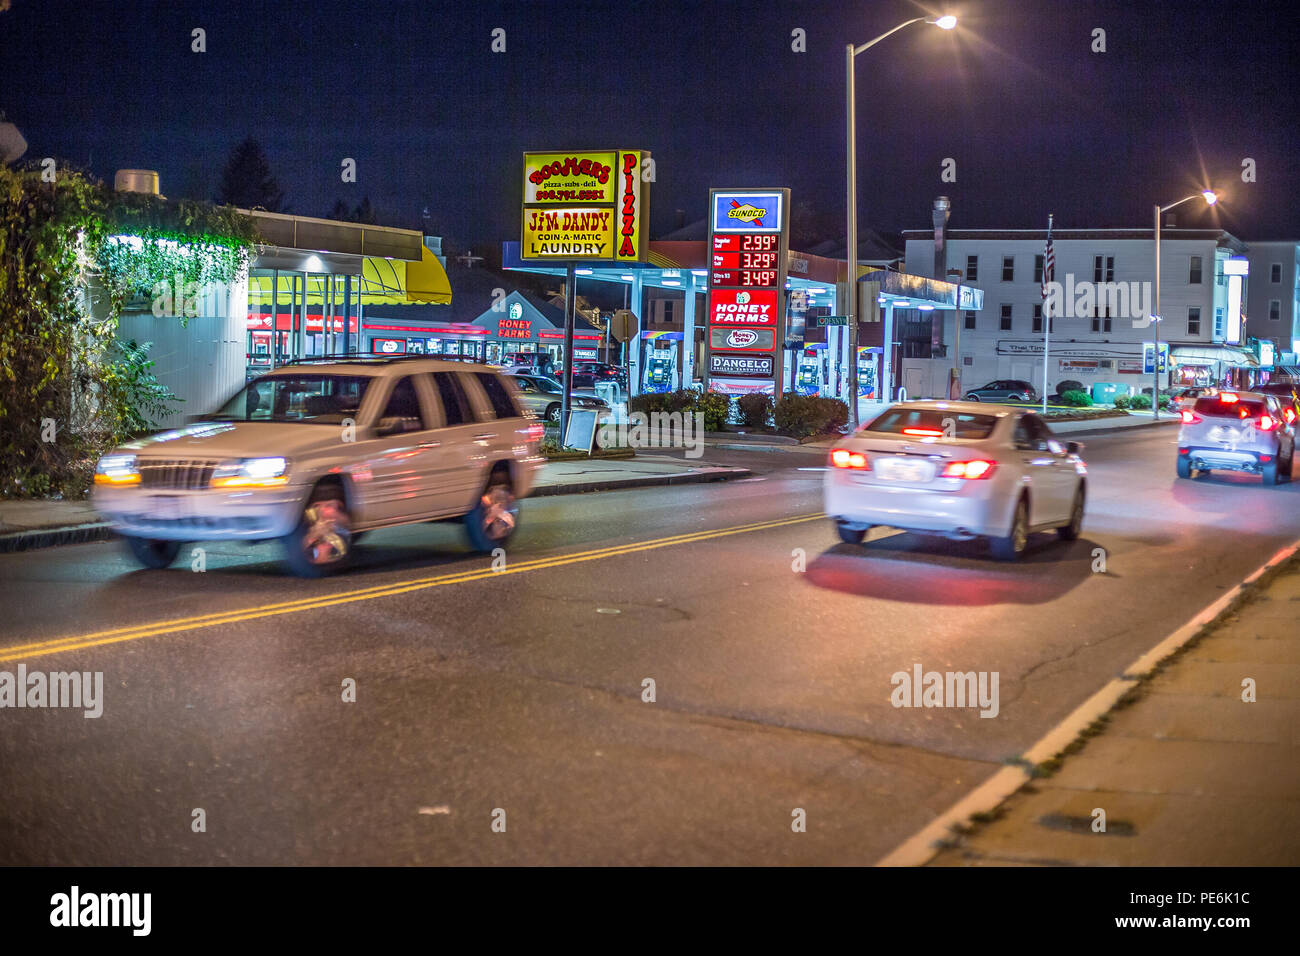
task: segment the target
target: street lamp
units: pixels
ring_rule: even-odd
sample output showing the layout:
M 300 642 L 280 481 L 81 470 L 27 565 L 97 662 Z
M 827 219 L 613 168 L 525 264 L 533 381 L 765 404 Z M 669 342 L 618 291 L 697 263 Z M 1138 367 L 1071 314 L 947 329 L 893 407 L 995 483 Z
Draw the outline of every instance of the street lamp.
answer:
M 848 300 L 847 317 L 850 341 L 849 350 L 849 403 L 851 424 L 855 429 L 859 423 L 858 404 L 858 329 L 856 317 L 857 284 L 856 159 L 855 72 L 854 60 L 856 56 L 891 35 L 913 24 L 923 22 L 949 31 L 956 27 L 956 16 L 947 15 L 936 19 L 921 17 L 910 19 L 862 45 L 846 44 L 847 130 L 847 176 Z M 886 339 L 882 353 L 883 370 L 890 367 L 886 358 L 892 350 L 892 329 L 885 328 Z M 882 376 L 882 387 L 887 393 L 890 384 Z
M 1159 420 L 1159 323 L 1161 319 L 1160 300 L 1161 266 L 1161 214 L 1184 203 L 1200 197 L 1210 206 L 1216 205 L 1219 196 L 1211 189 L 1206 189 L 1164 206 L 1154 204 L 1154 295 L 1152 321 L 1154 349 L 1153 354 L 1153 391 L 1152 402 L 1153 420 Z

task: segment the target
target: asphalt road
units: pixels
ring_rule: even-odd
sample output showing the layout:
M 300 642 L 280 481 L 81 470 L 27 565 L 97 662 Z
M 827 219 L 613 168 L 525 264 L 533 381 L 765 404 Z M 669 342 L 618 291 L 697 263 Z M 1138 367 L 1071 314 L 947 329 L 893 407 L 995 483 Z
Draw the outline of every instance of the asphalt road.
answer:
M 356 571 L 315 583 L 284 576 L 271 547 L 211 546 L 205 570 L 139 571 L 109 542 L 0 556 L 0 670 L 103 671 L 103 716 L 90 720 L 71 710 L 0 710 L 0 864 L 871 864 L 1036 740 L 1114 674 L 1300 534 L 1300 482 L 1272 489 L 1235 475 L 1183 483 L 1174 479 L 1172 430 L 1085 438 L 1091 488 L 1083 538 L 1067 546 L 1040 534 L 1023 564 L 998 565 L 980 547 L 897 533 L 858 547 L 841 544 L 820 510 L 820 455 L 710 451 L 708 459 L 742 463 L 759 473 L 749 480 L 526 501 L 524 525 L 503 573 L 466 549 L 455 525 L 425 525 L 369 535 Z M 999 714 L 986 720 L 974 709 L 894 709 L 890 676 L 919 662 L 925 669 L 998 672 Z M 794 809 L 806 811 L 806 833 L 791 832 Z M 356 702 L 341 700 L 344 680 L 356 681 Z M 1107 570 L 1093 571 L 1100 547 Z

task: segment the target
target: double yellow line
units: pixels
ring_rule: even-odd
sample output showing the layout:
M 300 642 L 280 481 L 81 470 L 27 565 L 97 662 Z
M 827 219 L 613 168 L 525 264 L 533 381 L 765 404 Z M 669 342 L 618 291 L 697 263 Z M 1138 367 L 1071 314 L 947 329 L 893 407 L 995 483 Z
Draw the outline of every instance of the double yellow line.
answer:
M 512 574 L 522 573 L 729 536 L 773 529 L 823 519 L 818 513 L 678 535 L 526 561 L 510 562 L 499 571 L 486 567 L 309 598 L 118 628 L 0 648 L 0 662 L 12 661 L 244 621 L 399 595 L 415 591 Z

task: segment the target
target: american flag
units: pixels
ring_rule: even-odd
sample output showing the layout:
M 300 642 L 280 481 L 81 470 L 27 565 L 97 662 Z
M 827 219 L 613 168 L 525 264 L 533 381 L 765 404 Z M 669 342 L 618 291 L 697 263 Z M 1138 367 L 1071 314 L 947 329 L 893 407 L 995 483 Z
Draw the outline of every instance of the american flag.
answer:
M 1041 294 L 1045 300 L 1048 296 L 1048 284 L 1053 281 L 1054 273 L 1054 250 L 1051 235 L 1051 225 L 1049 219 L 1049 225 L 1045 248 L 1041 288 Z

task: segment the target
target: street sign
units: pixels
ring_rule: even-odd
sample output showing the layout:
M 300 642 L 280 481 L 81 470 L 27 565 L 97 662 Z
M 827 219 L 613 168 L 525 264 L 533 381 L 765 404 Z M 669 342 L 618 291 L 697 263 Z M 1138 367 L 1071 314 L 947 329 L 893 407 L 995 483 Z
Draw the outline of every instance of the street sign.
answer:
M 843 315 L 817 315 L 815 317 L 817 326 L 848 326 L 848 317 Z
M 617 340 L 621 342 L 627 341 L 635 336 L 637 326 L 636 317 L 631 310 L 621 309 L 615 311 L 611 316 L 609 324 L 610 334 Z
M 1150 374 L 1155 372 L 1153 358 L 1154 348 L 1152 343 L 1144 343 L 1143 350 L 1143 369 L 1144 373 Z M 1169 355 L 1169 348 L 1168 343 L 1160 343 L 1159 372 L 1163 373 L 1167 371 Z

